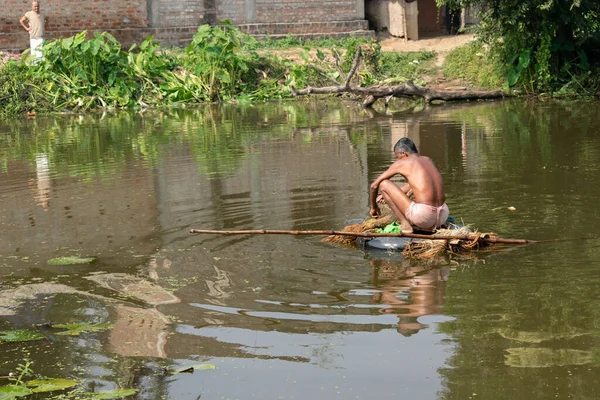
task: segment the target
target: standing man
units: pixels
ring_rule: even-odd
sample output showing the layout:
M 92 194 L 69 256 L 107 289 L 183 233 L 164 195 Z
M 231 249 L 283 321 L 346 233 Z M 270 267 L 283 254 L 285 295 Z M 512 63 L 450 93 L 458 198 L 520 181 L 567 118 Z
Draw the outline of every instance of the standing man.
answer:
M 39 12 L 39 2 L 35 0 L 32 4 L 32 10 L 27 12 L 20 20 L 21 26 L 30 34 L 30 52 L 32 60 L 32 64 L 36 64 L 43 59 L 42 52 L 42 46 L 44 41 L 46 17 Z
M 402 138 L 394 145 L 394 150 L 397 160 L 370 185 L 370 202 L 371 206 L 370 215 L 376 218 L 381 214 L 377 203 L 378 199 L 377 192 L 381 192 L 382 197 L 394 212 L 400 221 L 402 233 L 413 233 L 413 226 L 428 231 L 437 229 L 447 221 L 449 210 L 445 202 L 445 192 L 442 177 L 430 158 L 420 155 L 413 141 L 407 138 Z M 398 173 L 408 181 L 403 187 L 398 186 L 389 179 Z M 407 194 L 410 189 L 413 189 L 414 201 L 409 198 Z

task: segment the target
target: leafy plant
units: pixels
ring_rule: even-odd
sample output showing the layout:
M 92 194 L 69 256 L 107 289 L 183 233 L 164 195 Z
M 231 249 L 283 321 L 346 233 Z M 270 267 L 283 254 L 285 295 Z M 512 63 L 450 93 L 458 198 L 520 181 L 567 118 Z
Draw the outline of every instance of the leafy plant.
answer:
M 16 342 L 33 341 L 40 340 L 46 337 L 39 332 L 31 330 L 13 330 L 9 331 L 0 331 L 0 343 L 5 342 Z
M 54 324 L 52 328 L 65 329 L 67 330 L 56 333 L 57 335 L 70 336 L 78 336 L 82 333 L 93 332 L 99 332 L 114 328 L 112 323 L 68 323 L 66 324 Z
M 70 265 L 85 264 L 89 264 L 97 259 L 94 257 L 89 257 L 69 256 L 62 256 L 64 257 L 59 257 L 48 260 L 47 263 L 50 265 Z
M 481 40 L 491 48 L 491 52 L 498 55 L 507 65 L 507 77 L 509 86 L 519 86 L 529 91 L 555 90 L 572 81 L 574 77 L 587 74 L 590 70 L 597 67 L 599 62 L 597 49 L 600 42 L 600 25 L 597 20 L 600 13 L 600 2 L 593 0 L 562 1 L 558 0 L 436 0 L 439 5 L 445 5 L 453 9 L 471 7 L 480 11 L 481 22 L 477 31 Z M 583 90 L 593 93 L 597 84 Z
M 30 368 L 33 363 L 31 361 L 27 360 L 26 360 L 24 364 L 18 364 L 18 366 L 16 370 L 18 374 L 15 376 L 11 376 L 10 375 L 9 380 L 13 382 L 13 385 L 18 386 L 20 386 L 24 385 L 23 378 L 27 376 L 29 376 L 33 374 L 33 370 Z
M 235 96 L 242 83 L 241 78 L 248 69 L 248 57 L 258 58 L 257 53 L 252 53 L 248 56 L 239 54 L 242 44 L 242 39 L 247 39 L 247 35 L 245 35 L 231 25 L 227 22 L 218 26 L 201 25 L 186 50 L 188 58 L 184 61 L 187 69 L 192 72 L 197 84 L 201 87 L 202 92 L 207 100 L 212 101 Z

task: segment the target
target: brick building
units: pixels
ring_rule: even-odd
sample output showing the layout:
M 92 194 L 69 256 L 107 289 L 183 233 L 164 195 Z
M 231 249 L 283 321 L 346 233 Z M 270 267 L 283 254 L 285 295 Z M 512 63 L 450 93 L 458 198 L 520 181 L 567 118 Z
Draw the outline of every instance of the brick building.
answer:
M 162 43 L 177 45 L 187 44 L 199 25 L 207 23 L 213 24 L 223 20 L 229 20 L 244 31 L 260 38 L 267 35 L 274 37 L 290 34 L 298 36 L 319 36 L 368 35 L 372 34 L 365 19 L 365 0 L 286 0 L 282 1 L 268 0 L 39 0 L 41 10 L 48 17 L 47 38 L 69 37 L 84 30 L 109 32 L 125 45 L 141 41 L 150 34 Z M 19 20 L 31 7 L 31 0 L 0 0 L 0 49 L 22 50 L 29 46 L 28 34 L 19 26 Z

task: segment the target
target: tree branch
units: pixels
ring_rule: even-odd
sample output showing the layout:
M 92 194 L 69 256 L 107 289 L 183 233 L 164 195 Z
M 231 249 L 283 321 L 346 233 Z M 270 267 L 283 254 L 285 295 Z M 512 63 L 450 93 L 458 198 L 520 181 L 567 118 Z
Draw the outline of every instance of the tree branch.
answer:
M 374 86 L 364 87 L 349 85 L 359 66 L 362 52 L 360 47 L 358 47 L 350 70 L 347 75 L 343 85 L 339 85 L 322 87 L 308 87 L 299 90 L 290 85 L 290 89 L 293 96 L 298 96 L 312 94 L 331 94 L 350 93 L 366 97 L 362 104 L 366 108 L 371 107 L 379 98 L 400 97 L 419 97 L 430 103 L 435 100 L 451 101 L 464 100 L 473 100 L 494 99 L 511 97 L 510 94 L 500 91 L 451 90 L 438 90 L 415 85 L 411 79 L 400 85 L 388 86 Z

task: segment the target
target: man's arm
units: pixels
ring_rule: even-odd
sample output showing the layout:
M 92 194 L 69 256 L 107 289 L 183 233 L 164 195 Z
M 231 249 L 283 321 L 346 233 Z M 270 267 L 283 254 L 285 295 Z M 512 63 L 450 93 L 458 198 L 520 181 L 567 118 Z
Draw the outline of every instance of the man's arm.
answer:
M 386 171 L 379 175 L 376 179 L 370 186 L 370 192 L 369 196 L 371 209 L 369 214 L 373 217 L 378 217 L 380 213 L 379 208 L 376 201 L 380 183 L 384 180 L 392 178 L 395 175 L 399 173 L 400 167 L 400 160 L 393 163 Z
M 25 21 L 27 21 L 28 20 L 26 16 L 24 15 L 19 21 L 21 26 L 28 32 L 32 29 L 29 26 L 25 25 Z

